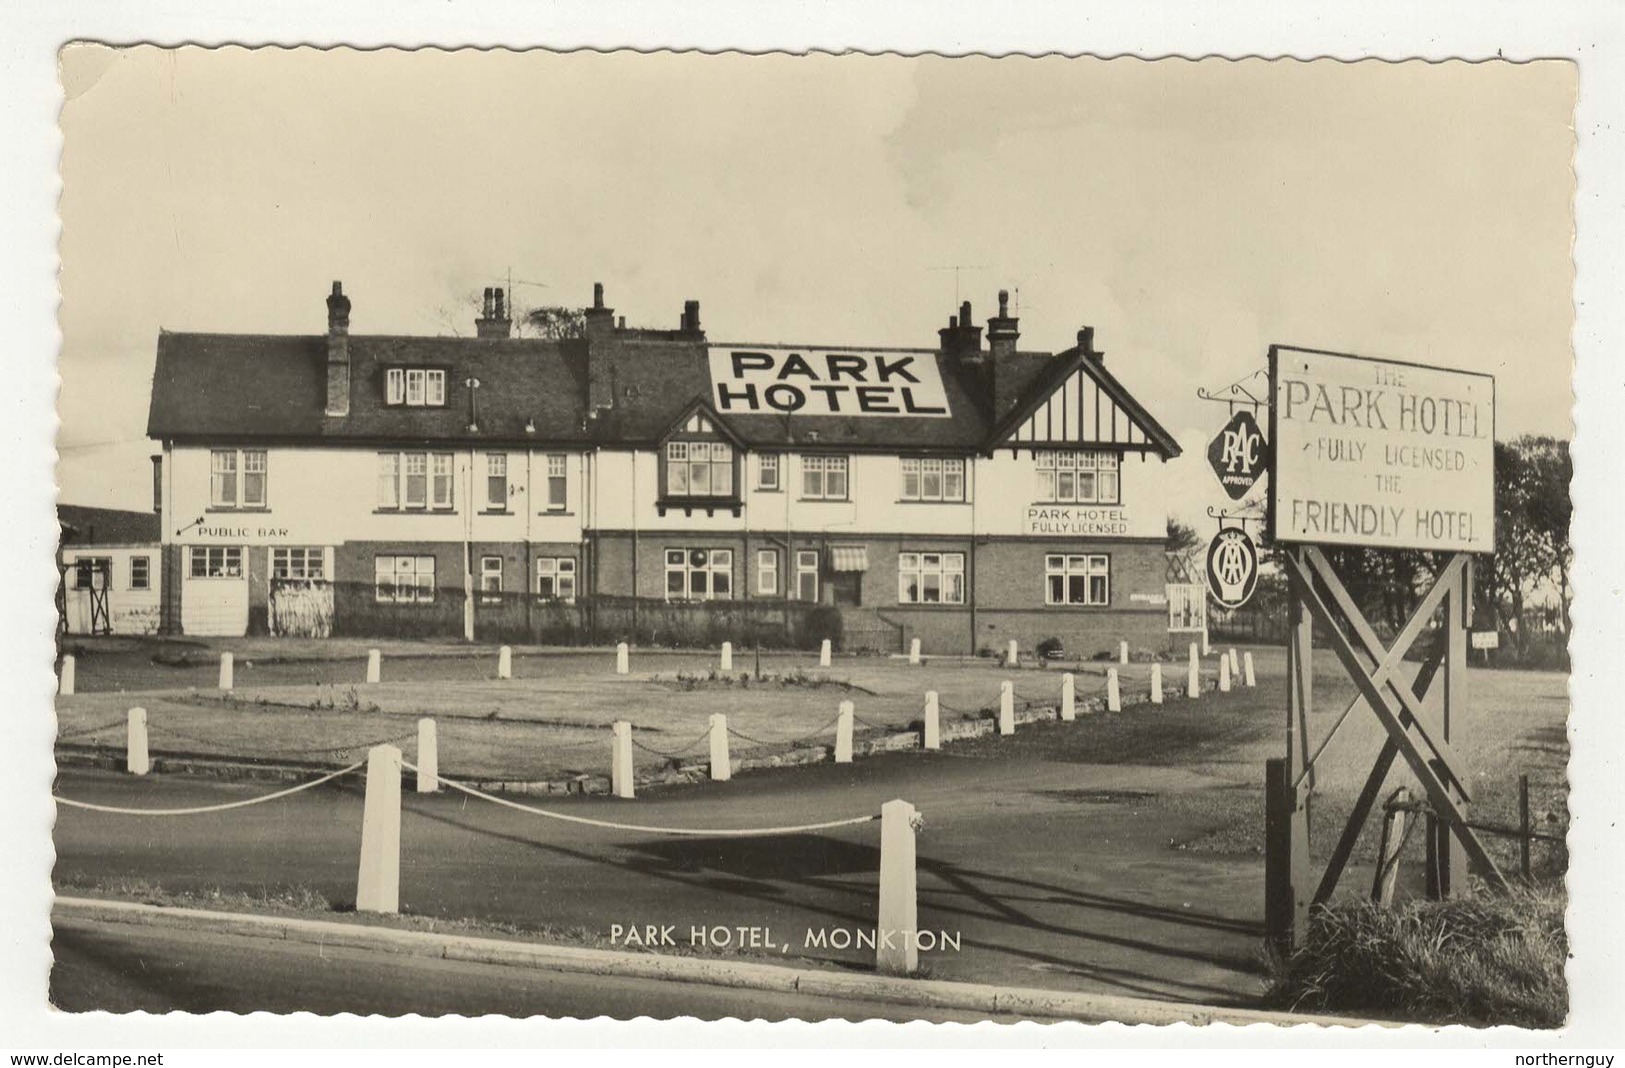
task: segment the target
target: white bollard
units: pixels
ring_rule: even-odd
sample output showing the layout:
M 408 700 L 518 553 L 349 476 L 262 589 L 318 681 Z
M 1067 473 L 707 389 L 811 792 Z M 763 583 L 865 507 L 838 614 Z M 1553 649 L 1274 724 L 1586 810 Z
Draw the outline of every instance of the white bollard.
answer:
M 1198 648 L 1194 642 L 1189 645 L 1187 696 L 1193 699 L 1200 697 L 1201 689 Z
M 733 649 L 731 641 L 726 641 L 721 644 L 719 670 L 723 672 L 731 672 L 733 668 Z
M 1211 654 L 1211 649 L 1208 632 L 1204 629 L 1202 633 L 1200 646 L 1201 650 L 1201 655 L 1205 656 Z
M 1019 646 L 1017 640 L 1011 639 L 1008 643 L 1006 662 L 1008 666 L 1017 666 L 1019 662 Z
M 220 660 L 218 688 L 223 691 L 231 691 L 234 686 L 234 658 L 232 652 L 222 652 Z
M 923 748 L 929 750 L 940 750 L 940 714 L 938 693 L 934 690 L 926 692 L 923 722 Z
M 370 649 L 368 656 L 366 683 L 375 684 L 381 682 L 381 651 L 377 649 Z
M 1000 689 L 998 730 L 1001 735 L 1012 735 L 1015 730 L 1015 724 L 1013 702 L 1013 683 L 1007 680 L 1002 682 Z
M 622 642 L 617 645 L 616 660 L 616 673 L 619 675 L 629 675 L 629 647 L 627 643 Z
M 1221 655 L 1219 662 L 1220 666 L 1218 689 L 1222 693 L 1228 693 L 1231 688 L 1231 666 L 1229 658 Z
M 1239 677 L 1241 666 L 1237 650 L 1232 646 L 1228 652 L 1228 656 L 1232 677 Z
M 1125 639 L 1119 642 L 1119 663 L 1125 665 L 1129 663 L 1129 644 Z
M 853 758 L 854 706 L 852 701 L 843 701 L 839 703 L 834 759 L 837 764 L 851 763 Z
M 721 713 L 716 713 L 709 716 L 709 732 L 710 780 L 715 781 L 728 781 L 731 776 L 731 763 L 726 715 Z
M 76 660 L 74 655 L 63 655 L 59 683 L 59 695 L 68 696 L 75 694 L 76 674 Z
M 634 799 L 633 767 L 631 737 L 631 724 L 626 721 L 616 721 L 612 726 L 612 757 L 611 778 L 612 792 L 615 797 L 625 799 Z
M 1160 662 L 1154 662 L 1152 666 L 1150 700 L 1152 704 L 1157 705 L 1163 704 L 1162 672 Z
M 401 750 L 391 745 L 379 745 L 370 750 L 367 763 L 361 851 L 358 875 L 356 906 L 358 912 L 398 913 L 399 909 L 400 840 L 401 822 Z
M 826 668 L 830 667 L 832 662 L 832 644 L 830 639 L 822 639 L 820 647 L 819 666 Z
M 1243 656 L 1243 671 L 1244 685 L 1249 688 L 1256 687 L 1256 681 L 1253 657 L 1251 652 L 1246 652 Z
M 147 724 L 147 711 L 139 706 L 129 709 L 127 717 L 127 772 L 136 775 L 147 775 L 151 769 L 150 761 Z
M 921 661 L 921 645 L 920 640 L 918 637 L 911 639 L 908 657 L 908 662 L 912 665 L 918 665 Z
M 876 969 L 887 974 L 908 975 L 916 971 L 918 964 L 918 943 L 914 935 L 917 923 L 916 830 L 919 815 L 913 805 L 903 800 L 894 800 L 881 805 L 881 837 L 877 931 L 894 933 L 891 939 L 877 939 Z
M 1119 680 L 1116 668 L 1109 668 L 1107 674 L 1107 712 L 1121 712 L 1122 708 Z
M 499 648 L 499 658 L 497 676 L 499 680 L 508 680 L 512 678 L 512 652 L 511 647 L 504 645 Z
M 1076 711 L 1075 688 L 1075 676 L 1071 673 L 1067 673 L 1062 676 L 1060 719 L 1069 722 L 1075 719 Z
M 438 793 L 438 743 L 436 722 L 433 718 L 425 717 L 418 720 L 416 765 L 417 769 L 416 793 Z

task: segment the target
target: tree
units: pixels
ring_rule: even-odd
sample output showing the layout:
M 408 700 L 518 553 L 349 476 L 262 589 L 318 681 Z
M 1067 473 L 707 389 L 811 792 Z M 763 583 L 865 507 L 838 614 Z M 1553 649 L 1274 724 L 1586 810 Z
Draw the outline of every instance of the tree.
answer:
M 1199 581 L 1200 569 L 1198 562 L 1202 541 L 1195 528 L 1170 515 L 1166 524 L 1165 551 L 1169 559 L 1170 571 L 1180 577 L 1180 581 L 1191 582 Z
M 560 340 L 584 337 L 584 309 L 559 306 L 540 306 L 527 310 L 521 320 L 537 337 L 547 340 Z

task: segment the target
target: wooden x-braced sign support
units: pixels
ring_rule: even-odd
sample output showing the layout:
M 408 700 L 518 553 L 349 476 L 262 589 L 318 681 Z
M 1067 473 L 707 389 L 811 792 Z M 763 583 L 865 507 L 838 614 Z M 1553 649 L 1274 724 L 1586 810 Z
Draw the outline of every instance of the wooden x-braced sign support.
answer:
M 1390 646 L 1385 647 L 1320 549 L 1308 545 L 1289 550 L 1284 561 L 1291 591 L 1287 759 L 1270 762 L 1267 780 L 1266 927 L 1275 942 L 1289 946 L 1302 942 L 1309 906 L 1326 902 L 1332 895 L 1395 759 L 1402 757 L 1422 787 L 1430 810 L 1428 883 L 1430 895 L 1443 897 L 1462 890 L 1468 863 L 1497 889 L 1507 884 L 1468 823 L 1469 794 L 1464 766 L 1449 745 L 1450 718 L 1461 713 L 1465 697 L 1467 634 L 1471 601 L 1471 557 L 1460 553 L 1451 558 Z M 1363 704 L 1381 721 L 1387 735 L 1326 868 L 1311 892 L 1309 870 L 1310 792 L 1314 784 L 1314 763 L 1334 732 Z M 1308 726 L 1312 695 L 1312 635 L 1316 621 L 1330 637 L 1331 648 L 1359 693 L 1317 750 L 1309 751 Z M 1404 659 L 1442 605 L 1445 614 L 1444 641 L 1423 663 L 1414 680 L 1407 684 L 1399 670 Z M 1438 722 L 1424 705 L 1443 668 L 1443 722 Z

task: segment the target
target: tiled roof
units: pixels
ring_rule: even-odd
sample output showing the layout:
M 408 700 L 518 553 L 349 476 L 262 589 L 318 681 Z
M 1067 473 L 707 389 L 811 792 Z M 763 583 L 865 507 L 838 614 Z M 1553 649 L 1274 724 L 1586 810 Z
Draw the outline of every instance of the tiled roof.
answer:
M 158 543 L 160 536 L 160 521 L 157 513 L 132 511 L 80 505 L 59 504 L 57 508 L 63 543 L 67 545 L 112 545 Z
M 326 336 L 233 335 L 165 332 L 160 335 L 148 430 L 157 439 L 223 442 L 269 440 L 486 444 L 654 445 L 694 401 L 712 399 L 707 345 L 702 335 L 630 330 L 592 341 L 349 335 L 350 413 L 336 418 L 325 415 Z M 743 443 L 758 448 L 792 445 L 884 450 L 931 449 L 975 451 L 989 446 L 991 431 L 1066 357 L 1023 351 L 969 366 L 940 353 L 923 353 L 938 363 L 951 417 L 730 414 L 723 421 Z M 445 407 L 385 406 L 384 369 L 400 365 L 435 366 L 447 368 Z

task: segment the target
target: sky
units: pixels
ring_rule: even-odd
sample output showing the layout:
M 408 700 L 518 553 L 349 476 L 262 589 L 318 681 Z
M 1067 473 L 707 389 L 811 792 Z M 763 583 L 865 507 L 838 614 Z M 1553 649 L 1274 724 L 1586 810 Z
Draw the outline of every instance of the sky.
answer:
M 1019 305 L 1023 349 L 1061 351 L 1089 324 L 1111 370 L 1179 440 L 1186 454 L 1153 472 L 1173 514 L 1208 530 L 1205 507 L 1225 502 L 1203 454 L 1230 412 L 1198 398 L 1263 369 L 1269 344 L 1282 343 L 1495 373 L 1498 435 L 1570 435 L 1575 66 L 1559 61 L 1526 64 L 828 56 L 111 48 L 78 44 L 63 51 L 59 492 L 65 503 L 151 508 L 147 403 L 159 329 L 321 334 L 330 282 L 343 279 L 355 333 L 471 334 L 475 294 L 512 276 L 517 304 L 588 304 L 595 280 L 631 325 L 675 327 L 685 299 L 698 299 L 712 340 L 926 347 L 964 299 L 984 322 L 1005 287 Z

